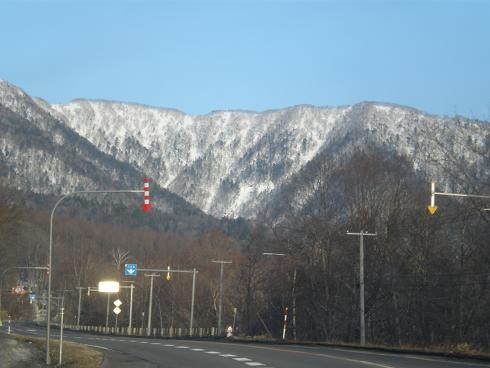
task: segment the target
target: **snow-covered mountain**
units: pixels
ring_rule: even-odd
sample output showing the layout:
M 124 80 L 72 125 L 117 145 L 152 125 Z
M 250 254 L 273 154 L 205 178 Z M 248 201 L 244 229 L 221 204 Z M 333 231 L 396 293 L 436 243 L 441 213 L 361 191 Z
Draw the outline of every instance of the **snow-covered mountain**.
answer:
M 47 103 L 39 99 L 32 98 L 16 87 L 4 82 L 0 82 L 0 186 L 8 186 L 18 193 L 17 201 L 26 200 L 31 194 L 43 199 L 36 207 L 46 210 L 52 208 L 54 196 L 80 190 L 135 189 L 142 189 L 142 184 L 145 173 L 139 171 L 133 166 L 102 152 L 86 139 L 79 135 L 62 120 L 58 119 Z M 143 222 L 145 226 L 159 228 L 198 231 L 202 228 L 216 226 L 217 222 L 177 195 L 152 183 L 152 197 L 155 210 L 149 221 Z M 135 211 L 134 220 L 139 222 L 140 212 L 139 206 L 143 200 L 142 194 L 111 197 L 110 204 L 115 207 L 122 206 Z M 91 196 L 90 201 L 104 202 L 104 196 Z M 181 227 L 183 217 L 188 223 Z
M 36 107 L 27 108 L 18 101 L 29 97 L 17 88 L 2 81 L 0 85 L 0 104 L 39 124 L 40 110 L 90 142 L 102 152 L 120 162 L 126 163 L 157 181 L 159 185 L 182 197 L 205 212 L 216 217 L 239 217 L 254 218 L 284 185 L 309 162 L 326 149 L 340 156 L 363 142 L 363 138 L 368 137 L 396 152 L 411 158 L 415 169 L 438 176 L 445 176 L 436 163 L 446 160 L 448 153 L 464 157 L 468 164 L 477 163 L 482 158 L 467 146 L 479 147 L 485 145 L 490 135 L 490 124 L 483 122 L 435 117 L 413 109 L 395 105 L 365 102 L 353 106 L 333 107 L 298 106 L 259 113 L 243 111 L 220 111 L 198 116 L 193 116 L 174 110 L 127 103 L 105 101 L 77 100 L 65 104 L 51 105 L 40 99 L 32 99 Z

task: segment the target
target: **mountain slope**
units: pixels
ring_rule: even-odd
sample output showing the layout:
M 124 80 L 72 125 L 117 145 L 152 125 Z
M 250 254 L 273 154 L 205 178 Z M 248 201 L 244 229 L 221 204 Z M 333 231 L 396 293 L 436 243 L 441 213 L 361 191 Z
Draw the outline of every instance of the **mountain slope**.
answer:
M 66 104 L 51 105 L 40 99 L 33 99 L 11 86 L 9 93 L 0 93 L 0 102 L 36 125 L 47 131 L 57 131 L 46 126 L 44 115 L 84 138 L 105 155 L 137 172 L 147 173 L 161 186 L 183 198 L 206 213 L 218 217 L 242 217 L 254 219 L 273 201 L 281 198 L 280 193 L 312 162 L 320 155 L 329 155 L 335 160 L 370 142 L 408 158 L 413 164 L 413 169 L 435 179 L 448 188 L 464 181 L 446 169 L 456 162 L 464 167 L 473 167 L 483 175 L 490 169 L 484 164 L 485 148 L 490 138 L 489 123 L 459 118 L 445 118 L 432 116 L 414 109 L 385 103 L 365 102 L 352 106 L 332 108 L 327 107 L 299 106 L 259 113 L 242 111 L 221 111 L 199 116 L 187 115 L 179 111 L 134 104 L 106 101 L 76 100 Z M 62 135 L 54 133 L 55 139 L 62 140 Z M 18 103 L 27 99 L 31 100 L 29 104 Z
M 477 144 L 482 144 L 482 138 L 489 133 L 488 124 L 434 117 L 413 109 L 394 105 L 375 103 L 363 103 L 350 107 L 326 108 L 299 106 L 261 113 L 236 111 L 215 112 L 202 116 L 190 116 L 176 111 L 116 102 L 77 100 L 63 105 L 53 105 L 54 109 L 72 128 L 95 144 L 99 149 L 139 168 L 148 168 L 160 185 L 178 194 L 206 212 L 218 217 L 224 216 L 253 218 L 272 197 L 272 193 L 285 184 L 320 152 L 344 144 L 351 148 L 362 143 L 362 136 L 376 137 L 379 143 L 389 146 L 397 152 L 412 157 L 415 169 L 437 174 L 436 162 L 444 159 L 446 153 L 432 141 L 437 138 L 442 146 L 449 144 L 459 148 L 457 155 L 465 155 L 467 137 Z M 467 160 L 472 162 L 480 158 L 467 151 Z
M 103 153 L 87 140 L 80 136 L 40 105 L 42 101 L 32 99 L 20 90 L 3 82 L 0 86 L 0 129 L 3 133 L 0 137 L 0 179 L 4 184 L 19 191 L 19 199 L 23 195 L 37 195 L 45 198 L 40 205 L 42 209 L 50 209 L 52 196 L 80 190 L 135 189 L 142 189 L 142 180 L 147 174 L 139 171 L 127 163 L 119 161 L 110 155 Z M 170 222 L 176 224 L 181 222 L 180 217 L 189 217 L 188 223 L 198 227 L 205 223 L 218 223 L 178 196 L 152 183 L 153 207 L 157 213 L 153 216 L 154 226 L 158 227 L 157 222 L 163 218 L 173 217 Z M 143 198 L 142 194 L 123 196 L 114 195 L 111 202 L 138 209 Z M 93 196 L 89 200 L 98 202 L 103 201 L 103 197 Z

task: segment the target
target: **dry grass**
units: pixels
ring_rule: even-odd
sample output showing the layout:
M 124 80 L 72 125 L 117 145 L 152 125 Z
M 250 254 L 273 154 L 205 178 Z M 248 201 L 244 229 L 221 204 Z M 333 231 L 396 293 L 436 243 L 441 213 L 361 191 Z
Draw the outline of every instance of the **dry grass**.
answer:
M 63 342 L 63 361 L 62 367 L 71 368 L 96 368 L 101 366 L 103 361 L 103 353 L 80 344 L 68 342 Z M 46 351 L 45 346 L 45 339 L 20 336 L 16 336 L 17 339 L 22 342 L 31 343 L 39 349 L 44 352 Z M 51 361 L 53 362 L 53 366 L 59 362 L 59 340 L 52 340 L 50 346 Z

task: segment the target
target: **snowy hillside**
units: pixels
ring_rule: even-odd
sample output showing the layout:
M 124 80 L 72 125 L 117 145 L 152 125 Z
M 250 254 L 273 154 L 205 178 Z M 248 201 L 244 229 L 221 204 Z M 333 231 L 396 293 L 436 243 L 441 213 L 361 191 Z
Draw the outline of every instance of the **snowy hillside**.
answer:
M 332 108 L 308 106 L 298 106 L 259 113 L 242 111 L 220 111 L 198 116 L 193 116 L 174 110 L 120 102 L 81 100 L 59 105 L 50 105 L 41 99 L 31 99 L 20 90 L 3 82 L 0 86 L 0 103 L 29 120 L 39 121 L 39 110 L 65 124 L 104 153 L 130 165 L 202 210 L 216 217 L 239 217 L 254 218 L 279 189 L 283 186 L 309 162 L 325 150 L 341 155 L 362 144 L 367 137 L 402 155 L 410 156 L 415 169 L 437 176 L 445 176 L 435 163 L 444 161 L 448 154 L 462 156 L 470 165 L 482 159 L 467 147 L 470 141 L 473 146 L 483 145 L 490 132 L 488 123 L 435 117 L 410 108 L 382 103 L 361 103 L 353 106 Z M 29 98 L 35 107 L 26 107 L 17 101 Z

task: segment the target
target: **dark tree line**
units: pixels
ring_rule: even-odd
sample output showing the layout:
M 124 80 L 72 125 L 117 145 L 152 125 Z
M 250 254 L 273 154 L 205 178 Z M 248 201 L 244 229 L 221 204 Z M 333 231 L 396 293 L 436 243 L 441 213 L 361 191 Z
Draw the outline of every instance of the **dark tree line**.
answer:
M 121 275 L 124 263 L 134 263 L 149 268 L 198 269 L 195 321 L 197 327 L 212 327 L 217 325 L 219 293 L 219 267 L 211 259 L 225 259 L 234 262 L 225 266 L 223 323 L 228 326 L 233 321 L 233 309 L 237 308 L 237 325 L 239 334 L 281 336 L 284 308 L 289 307 L 288 338 L 355 343 L 359 340 L 359 238 L 345 235 L 347 230 L 376 232 L 377 237 L 365 237 L 366 336 L 369 343 L 396 345 L 436 346 L 445 345 L 488 350 L 490 325 L 490 246 L 489 213 L 481 210 L 489 202 L 438 197 L 438 213 L 432 217 L 427 211 L 430 178 L 414 172 L 412 163 L 406 158 L 369 145 L 335 161 L 326 154 L 303 172 L 295 184 L 302 189 L 285 199 L 283 215 L 270 226 L 264 219 L 247 225 L 248 232 L 235 239 L 218 230 L 189 235 L 134 228 L 113 224 L 100 224 L 61 215 L 56 218 L 55 237 L 54 290 L 66 289 L 67 322 L 74 323 L 79 299 L 75 286 L 95 286 L 103 277 L 129 281 Z M 49 222 L 47 213 L 16 209 L 11 196 L 3 188 L 0 203 L 0 266 L 46 264 Z M 153 327 L 187 327 L 190 307 L 191 276 L 174 274 L 168 281 L 164 272 L 154 285 Z M 483 152 L 484 168 L 441 163 L 453 179 L 454 189 L 489 194 L 488 142 Z M 20 317 L 29 318 L 32 312 L 19 297 L 11 297 L 4 290 L 24 279 L 41 294 L 46 282 L 44 273 L 20 272 L 6 278 L 3 292 L 4 308 Z M 82 324 L 101 325 L 105 323 L 106 298 L 95 294 L 87 296 L 84 291 L 81 320 Z M 136 284 L 133 326 L 146 326 L 149 291 L 149 279 L 140 275 L 134 280 Z M 124 302 L 118 324 L 127 325 L 128 290 L 124 290 L 117 296 Z M 264 256 L 264 252 L 284 253 L 286 256 Z

